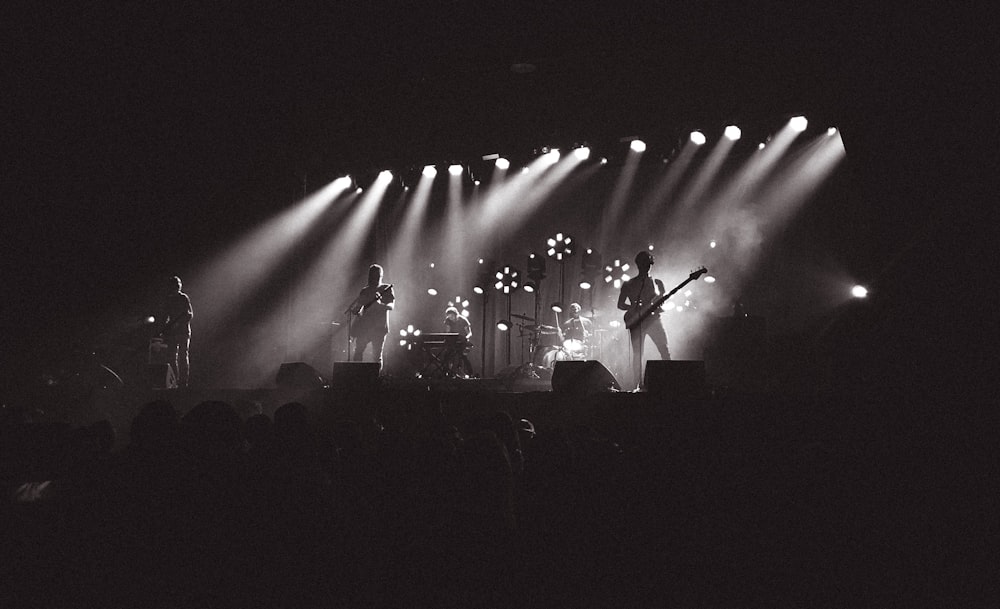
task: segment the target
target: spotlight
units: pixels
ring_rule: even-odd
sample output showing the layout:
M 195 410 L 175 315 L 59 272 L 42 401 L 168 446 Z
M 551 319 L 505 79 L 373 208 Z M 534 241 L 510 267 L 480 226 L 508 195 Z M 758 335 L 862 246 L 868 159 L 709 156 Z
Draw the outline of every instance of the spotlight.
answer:
M 559 302 L 555 302 L 550 305 L 551 310 L 557 313 L 562 313 L 564 309 L 563 305 Z
M 734 125 L 730 125 L 725 128 L 724 134 L 726 138 L 732 141 L 738 141 L 741 137 L 741 130 L 738 126 Z
M 434 288 L 429 288 L 427 291 L 428 294 L 432 296 L 436 296 L 438 295 L 438 291 Z
M 468 309 L 469 304 L 469 300 L 464 298 L 460 296 L 456 296 L 456 297 L 448 302 L 448 305 L 454 307 L 459 311 L 461 316 L 468 318 L 471 312 Z
M 707 283 L 711 284 L 716 282 L 716 278 L 712 275 L 706 275 L 703 280 L 706 284 Z
M 765 147 L 765 143 L 762 142 L 758 144 L 758 150 L 763 150 Z
M 378 175 L 377 181 L 382 182 L 391 182 L 393 179 L 393 175 L 391 171 L 387 170 L 382 170 Z
M 408 350 L 412 350 L 413 346 L 417 342 L 420 335 L 420 330 L 415 328 L 411 323 L 405 328 L 400 330 L 400 340 L 399 342 L 400 346 L 404 347 Z
M 461 176 L 463 169 L 462 165 L 458 164 L 453 164 L 449 166 L 448 172 L 453 176 Z
M 709 243 L 709 247 L 714 249 L 715 248 L 717 247 L 717 243 L 715 240 L 711 240 Z
M 584 147 L 580 147 L 574 150 L 574 156 L 578 159 L 582 161 L 587 160 L 590 155 L 590 148 L 585 146 Z
M 646 143 L 639 139 L 635 139 L 630 142 L 630 149 L 637 153 L 643 153 L 646 149 Z
M 868 294 L 868 290 L 863 286 L 859 285 L 855 285 L 851 290 L 851 295 L 856 298 L 866 298 Z
M 155 316 L 151 315 L 146 318 L 146 323 L 151 324 L 155 323 L 157 321 L 156 320 Z
M 579 283 L 579 287 L 583 290 L 587 290 L 591 289 L 592 285 L 592 283 L 587 279 L 582 279 Z
M 530 293 L 534 293 L 538 288 L 537 282 L 533 279 L 528 278 L 525 282 L 522 287 L 525 292 Z
M 485 291 L 484 287 L 480 285 L 477 285 L 473 287 L 473 292 L 477 294 L 477 295 L 481 295 L 485 293 Z
M 705 135 L 701 132 L 696 130 L 691 132 L 690 137 L 690 141 L 696 145 L 700 146 L 706 143 L 706 139 Z
M 836 134 L 838 130 L 834 127 L 830 127 L 826 132 L 828 136 L 832 136 Z
M 792 130 L 800 133 L 805 131 L 808 125 L 808 120 L 803 116 L 794 116 L 789 121 L 789 125 Z
M 501 291 L 505 294 L 509 294 L 517 289 L 520 285 L 520 271 L 509 266 L 506 266 L 499 270 L 495 273 L 496 281 L 494 285 L 495 289 Z
M 552 149 L 542 155 L 542 159 L 546 165 L 553 165 L 557 163 L 560 157 L 560 152 L 556 149 Z
M 335 186 L 341 189 L 346 190 L 352 185 L 352 180 L 350 176 L 342 176 L 333 181 Z
M 428 165 L 423 168 L 422 175 L 428 178 L 434 178 L 437 174 L 437 169 L 432 165 Z
M 510 321 L 505 319 L 500 319 L 496 324 L 497 329 L 503 332 L 507 332 L 511 327 L 512 325 Z
M 495 163 L 495 167 L 498 169 L 505 170 L 509 169 L 510 165 L 510 161 L 505 158 L 501 157 L 496 159 Z
M 558 233 L 554 237 L 547 240 L 548 248 L 547 255 L 561 262 L 564 258 L 572 256 L 575 251 L 573 244 L 574 238 L 568 234 Z
M 621 288 L 622 284 L 630 279 L 630 276 L 627 272 L 631 266 L 627 263 L 622 264 L 621 259 L 615 259 L 613 263 L 605 266 L 605 283 L 611 283 L 617 289 Z

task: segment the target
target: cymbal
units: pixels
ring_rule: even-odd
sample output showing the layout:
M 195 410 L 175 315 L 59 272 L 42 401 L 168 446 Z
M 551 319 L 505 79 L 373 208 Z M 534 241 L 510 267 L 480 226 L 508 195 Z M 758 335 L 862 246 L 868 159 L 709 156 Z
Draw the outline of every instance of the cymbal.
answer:
M 517 318 L 522 320 L 534 322 L 536 320 L 535 319 L 524 315 L 513 313 L 512 312 L 511 317 Z

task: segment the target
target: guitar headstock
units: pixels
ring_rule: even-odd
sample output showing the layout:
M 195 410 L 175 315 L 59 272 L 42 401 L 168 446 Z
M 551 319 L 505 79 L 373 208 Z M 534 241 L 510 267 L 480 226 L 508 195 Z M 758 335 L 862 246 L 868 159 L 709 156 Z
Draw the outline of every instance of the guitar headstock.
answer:
M 703 266 L 691 272 L 689 276 L 689 280 L 696 280 L 703 275 L 707 273 L 707 268 Z

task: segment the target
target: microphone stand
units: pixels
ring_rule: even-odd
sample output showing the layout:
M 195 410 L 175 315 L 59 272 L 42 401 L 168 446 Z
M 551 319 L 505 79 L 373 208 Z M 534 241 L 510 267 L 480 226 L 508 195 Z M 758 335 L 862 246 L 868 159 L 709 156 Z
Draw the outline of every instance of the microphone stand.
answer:
M 352 362 L 351 342 L 353 331 L 353 322 L 354 318 L 357 314 L 356 310 L 360 296 L 360 295 L 354 299 L 349 306 L 345 309 L 344 314 L 348 316 L 347 350 L 347 361 Z

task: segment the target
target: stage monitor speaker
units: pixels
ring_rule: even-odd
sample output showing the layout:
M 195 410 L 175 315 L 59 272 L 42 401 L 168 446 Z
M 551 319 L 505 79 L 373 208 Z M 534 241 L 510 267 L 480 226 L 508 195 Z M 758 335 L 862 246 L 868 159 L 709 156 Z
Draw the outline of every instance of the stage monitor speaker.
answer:
M 704 396 L 707 390 L 705 365 L 703 360 L 673 360 L 669 361 L 651 360 L 646 363 L 644 378 L 644 389 L 647 393 L 664 396 L 681 397 L 687 398 Z
M 563 361 L 556 361 L 552 376 L 551 383 L 554 392 L 566 394 L 586 394 L 613 391 L 620 391 L 621 387 L 613 373 L 597 360 L 567 360 Z
M 324 387 L 324 381 L 322 377 L 313 367 L 303 361 L 280 364 L 276 379 L 276 383 L 279 387 L 286 388 L 292 388 L 310 390 Z
M 344 390 L 371 391 L 377 389 L 380 370 L 379 364 L 375 362 L 334 362 L 331 380 L 331 387 L 335 389 Z
M 176 388 L 177 384 L 175 374 L 171 365 L 166 362 L 161 364 L 151 364 L 147 366 L 147 374 L 149 386 L 155 389 L 171 389 Z

